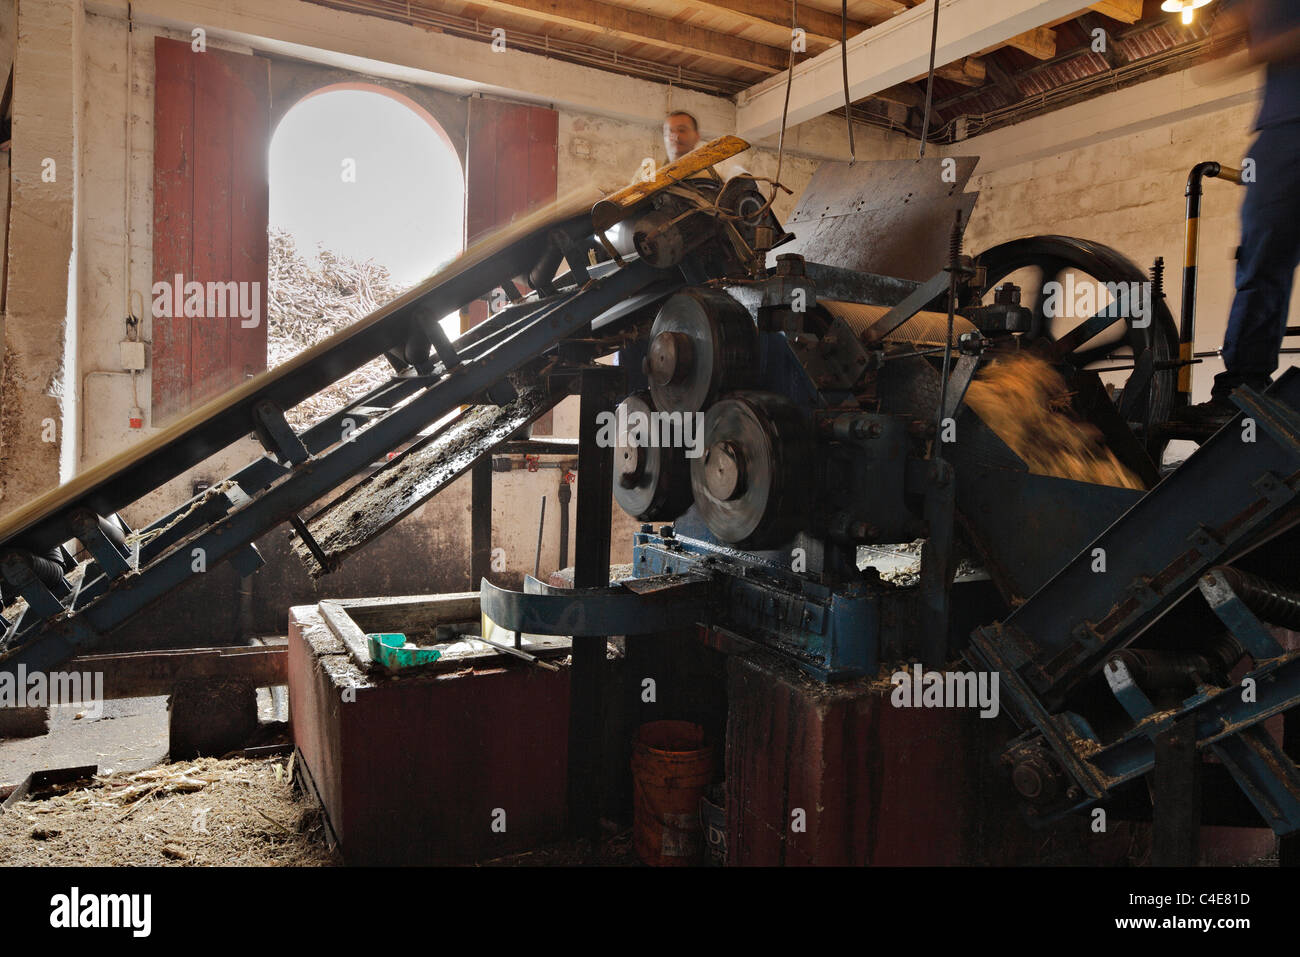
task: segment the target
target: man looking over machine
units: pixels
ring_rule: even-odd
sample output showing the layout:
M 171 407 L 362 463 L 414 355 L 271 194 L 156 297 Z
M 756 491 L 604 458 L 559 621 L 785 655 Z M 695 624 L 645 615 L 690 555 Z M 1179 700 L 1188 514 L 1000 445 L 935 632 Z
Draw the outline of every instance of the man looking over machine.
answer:
M 663 127 L 664 142 L 669 162 L 677 161 L 699 145 L 700 139 L 697 120 L 692 114 L 682 111 L 674 111 L 665 116 Z
M 1262 105 L 1255 127 L 1259 134 L 1248 155 L 1255 163 L 1255 178 L 1246 184 L 1246 196 L 1241 210 L 1242 234 L 1236 276 L 1236 289 L 1222 351 L 1225 371 L 1216 376 L 1210 401 L 1187 409 L 1190 419 L 1222 419 L 1237 413 L 1228 396 L 1239 384 L 1262 390 L 1276 369 L 1285 332 L 1295 272 L 1300 260 L 1300 2 L 1294 0 L 1227 0 L 1214 26 L 1216 35 L 1228 36 L 1245 31 L 1249 40 L 1248 50 L 1223 62 L 1215 72 L 1226 74 L 1263 65 L 1267 71 Z
M 698 147 L 702 143 L 697 121 L 693 114 L 682 111 L 672 111 L 666 115 L 663 126 L 664 143 L 669 163 L 680 159 Z M 714 165 L 714 169 L 723 180 L 748 171 L 733 161 L 729 160 Z

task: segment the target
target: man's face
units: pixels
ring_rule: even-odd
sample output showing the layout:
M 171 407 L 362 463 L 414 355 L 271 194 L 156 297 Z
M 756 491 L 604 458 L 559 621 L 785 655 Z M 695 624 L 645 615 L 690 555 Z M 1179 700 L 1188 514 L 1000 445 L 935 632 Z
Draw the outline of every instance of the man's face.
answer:
M 699 133 L 688 116 L 679 114 L 669 116 L 664 122 L 664 140 L 667 154 L 670 161 L 675 161 L 694 149 L 700 138 Z

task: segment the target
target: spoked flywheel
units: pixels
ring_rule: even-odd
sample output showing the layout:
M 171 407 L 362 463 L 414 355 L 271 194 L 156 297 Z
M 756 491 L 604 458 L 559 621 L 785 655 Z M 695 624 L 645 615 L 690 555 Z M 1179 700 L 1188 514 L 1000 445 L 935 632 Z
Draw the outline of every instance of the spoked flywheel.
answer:
M 983 304 L 992 303 L 995 287 L 1010 281 L 1021 288 L 1021 302 L 1034 316 L 1025 343 L 1046 358 L 1099 373 L 1128 424 L 1142 440 L 1158 465 L 1164 441 L 1161 428 L 1174 412 L 1177 390 L 1178 338 L 1175 323 L 1163 296 L 1151 288 L 1150 277 L 1128 258 L 1104 244 L 1062 236 L 1036 236 L 1007 242 L 980 253 L 975 262 L 987 270 Z

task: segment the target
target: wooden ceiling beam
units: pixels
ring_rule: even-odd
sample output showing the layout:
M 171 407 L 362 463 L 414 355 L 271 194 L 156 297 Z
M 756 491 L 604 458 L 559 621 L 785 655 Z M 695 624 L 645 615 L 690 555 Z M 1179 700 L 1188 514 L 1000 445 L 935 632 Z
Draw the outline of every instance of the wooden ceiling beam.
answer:
M 983 59 L 973 56 L 963 58 L 948 64 L 936 67 L 935 74 L 948 80 L 967 86 L 982 86 L 986 79 L 986 66 Z M 911 81 L 916 82 L 924 80 L 926 76 L 922 76 Z
M 1108 30 L 1098 13 L 1087 12 L 1078 17 L 1078 23 L 1090 38 L 1094 35 L 1094 31 L 1100 29 L 1105 33 L 1105 49 L 1100 54 L 1106 61 L 1108 68 L 1114 69 L 1122 65 L 1124 61 L 1116 48 L 1114 32 Z
M 994 84 L 1007 98 L 1010 103 L 1017 103 L 1024 99 L 1024 94 L 1011 76 L 998 65 L 996 61 L 991 59 L 986 62 L 986 69 L 988 77 Z
M 677 22 L 597 0 L 567 0 L 562 4 L 547 0 L 473 0 L 476 6 L 535 19 L 545 23 L 612 35 L 629 42 L 642 43 L 685 55 L 697 56 L 768 74 L 779 73 L 788 67 L 789 48 L 779 48 Z
M 843 99 L 843 63 L 834 47 L 797 63 L 787 108 L 784 75 L 766 78 L 737 95 L 737 134 L 753 140 L 778 132 L 784 115 L 789 126 L 833 110 Z M 915 7 L 856 35 L 848 42 L 849 99 L 862 99 L 897 84 L 925 74 L 929 64 L 933 21 L 929 4 Z M 974 56 L 981 51 L 1057 18 L 1072 14 L 1087 6 L 1087 0 L 943 0 L 944 15 L 940 19 L 936 63 L 950 63 Z M 978 79 L 978 65 L 963 65 L 961 75 L 968 83 Z
M 923 108 L 925 99 L 924 93 L 910 84 L 899 84 L 874 93 L 874 98 L 890 103 L 918 109 Z
M 1022 51 L 1041 60 L 1050 60 L 1056 56 L 1057 45 L 1056 31 L 1048 27 L 1039 27 L 1008 40 L 1005 45 Z
M 1088 9 L 1128 24 L 1134 24 L 1143 18 L 1143 0 L 1103 0 L 1103 2 L 1092 3 Z
M 685 5 L 693 9 L 724 12 L 750 24 L 780 27 L 787 31 L 791 30 L 790 16 L 791 8 L 789 0 L 684 0 Z M 841 33 L 841 18 L 837 15 L 801 4 L 798 13 L 798 25 L 804 29 L 808 38 L 826 44 L 839 42 Z M 870 24 L 849 19 L 847 32 L 850 37 L 868 28 Z
M 900 0 L 859 0 L 858 7 L 868 6 L 879 12 L 883 17 L 891 17 L 906 10 L 922 0 L 908 0 L 908 2 L 900 2 Z

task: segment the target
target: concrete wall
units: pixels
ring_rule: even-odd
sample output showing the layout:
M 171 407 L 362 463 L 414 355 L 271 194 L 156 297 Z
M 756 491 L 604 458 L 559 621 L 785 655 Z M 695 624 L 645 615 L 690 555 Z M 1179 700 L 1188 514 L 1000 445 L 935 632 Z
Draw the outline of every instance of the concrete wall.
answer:
M 7 77 L 13 65 L 17 42 L 16 0 L 0 0 L 0 76 Z M 9 229 L 10 153 L 7 147 L 0 155 L 0 175 L 3 179 L 0 189 L 0 262 L 5 262 Z M 0 335 L 3 335 L 3 302 L 4 276 L 0 274 Z M 0 349 L 0 375 L 2 375 L 4 362 L 3 349 Z M 4 438 L 0 434 L 0 448 Z M 0 500 L 0 511 L 4 505 Z
M 947 148 L 948 154 L 981 156 L 972 185 L 981 192 L 965 237 L 970 254 L 1020 236 L 1059 234 L 1096 240 L 1113 246 L 1146 270 L 1158 255 L 1165 258 L 1168 303 L 1176 321 L 1181 307 L 1181 268 L 1184 257 L 1185 189 L 1188 172 L 1198 162 L 1211 159 L 1239 168 L 1251 148 L 1261 77 L 1251 74 L 1221 84 L 1203 85 L 1195 72 L 1182 72 L 1099 97 Z M 1240 239 L 1239 212 L 1244 190 L 1224 180 L 1206 180 L 1203 197 L 1197 307 L 1196 350 L 1206 351 L 1220 348 L 1234 291 L 1235 251 Z M 1220 359 L 1210 357 L 1193 369 L 1194 402 L 1208 399 L 1213 376 L 1223 368 Z M 1299 289 L 1291 312 L 1300 306 Z
M 25 0 L 16 13 L 16 69 L 13 96 L 13 145 L 11 150 L 9 252 L 0 382 L 0 510 L 10 510 L 69 476 L 70 461 L 61 457 L 72 420 L 72 398 L 65 358 L 75 342 L 76 274 L 79 58 L 82 44 L 82 12 L 80 0 Z

